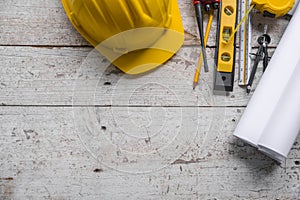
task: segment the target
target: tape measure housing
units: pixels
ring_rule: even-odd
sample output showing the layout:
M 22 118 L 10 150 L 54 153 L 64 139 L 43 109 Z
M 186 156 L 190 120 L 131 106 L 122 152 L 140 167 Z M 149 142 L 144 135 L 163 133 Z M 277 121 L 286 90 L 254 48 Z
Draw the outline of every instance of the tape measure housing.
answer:
M 292 9 L 295 2 L 295 0 L 252 0 L 252 1 L 251 5 L 255 4 L 255 9 L 259 10 L 262 13 L 267 16 L 273 17 L 277 18 L 285 15 Z

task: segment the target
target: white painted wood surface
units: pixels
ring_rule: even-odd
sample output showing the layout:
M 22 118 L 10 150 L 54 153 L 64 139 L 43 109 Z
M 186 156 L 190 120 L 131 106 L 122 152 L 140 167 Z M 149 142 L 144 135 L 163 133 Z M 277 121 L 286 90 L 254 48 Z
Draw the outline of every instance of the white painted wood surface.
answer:
M 201 74 L 200 86 L 193 92 L 191 85 L 199 52 L 198 37 L 193 8 L 189 0 L 179 1 L 186 34 L 185 46 L 164 66 L 142 76 L 130 76 L 124 74 L 108 63 L 87 44 L 69 23 L 59 0 L 24 0 L 1 1 L 0 0 L 0 105 L 0 199 L 52 199 L 56 200 L 73 199 L 300 199 L 300 140 L 298 139 L 285 163 L 280 166 L 270 159 L 233 137 L 232 133 L 250 97 L 245 95 L 245 90 L 235 85 L 234 92 L 226 96 L 216 96 L 211 93 L 213 71 Z M 287 19 L 269 20 L 269 30 L 272 40 L 272 53 L 288 23 Z M 265 19 L 255 15 L 253 45 L 260 32 Z M 209 43 L 208 56 L 213 59 L 215 41 L 214 34 L 216 25 L 214 24 Z M 261 74 L 257 73 L 256 84 Z M 210 59 L 211 67 L 214 62 Z

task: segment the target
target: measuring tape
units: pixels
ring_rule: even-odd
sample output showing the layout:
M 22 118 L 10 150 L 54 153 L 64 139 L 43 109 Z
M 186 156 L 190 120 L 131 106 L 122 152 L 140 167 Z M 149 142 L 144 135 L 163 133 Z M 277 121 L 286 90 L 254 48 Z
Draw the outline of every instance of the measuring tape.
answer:
M 216 63 L 217 65 L 215 69 L 214 84 L 214 91 L 233 91 L 234 78 L 235 58 L 235 31 L 237 19 L 238 4 L 238 0 L 222 0 L 221 7 L 219 14 L 218 27 L 218 35 L 217 37 L 218 45 L 216 49 Z
M 239 59 L 239 69 L 238 84 L 241 86 L 247 85 L 251 71 L 251 58 L 249 53 L 251 52 L 251 46 L 252 30 L 251 19 L 251 15 L 248 15 L 248 18 L 244 21 L 246 22 L 242 24 L 240 28 L 240 38 Z M 246 16 L 247 12 L 250 8 L 250 0 L 242 0 L 240 4 L 240 8 L 239 21 L 242 21 L 243 17 Z
M 295 0 L 252 0 L 252 1 L 251 5 L 255 5 L 255 9 L 259 10 L 262 13 L 266 16 L 274 17 L 278 18 L 277 17 L 283 16 L 289 12 L 292 9 L 295 2 Z

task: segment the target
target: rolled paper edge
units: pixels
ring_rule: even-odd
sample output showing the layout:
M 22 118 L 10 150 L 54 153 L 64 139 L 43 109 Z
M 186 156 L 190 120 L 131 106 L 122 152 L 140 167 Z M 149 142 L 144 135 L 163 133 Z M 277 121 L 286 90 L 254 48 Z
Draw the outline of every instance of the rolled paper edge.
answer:
M 263 153 L 270 157 L 271 158 L 275 160 L 281 164 L 284 162 L 287 157 L 287 155 L 284 155 L 275 150 L 272 149 L 265 146 L 259 145 L 258 146 L 258 150 Z
M 233 135 L 238 138 L 245 142 L 246 143 L 254 147 L 258 148 L 258 145 L 252 142 L 252 140 L 244 136 L 242 136 L 236 133 L 233 134 Z

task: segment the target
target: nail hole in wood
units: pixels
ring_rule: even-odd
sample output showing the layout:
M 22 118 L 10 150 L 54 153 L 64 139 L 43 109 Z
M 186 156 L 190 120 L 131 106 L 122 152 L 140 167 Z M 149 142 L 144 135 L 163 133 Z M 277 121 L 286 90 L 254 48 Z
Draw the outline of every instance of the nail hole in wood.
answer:
M 97 173 L 103 172 L 103 169 L 101 169 L 97 168 L 93 170 L 96 174 Z

